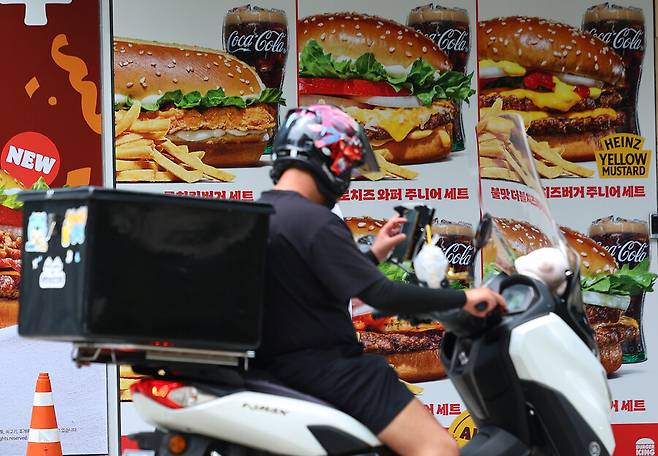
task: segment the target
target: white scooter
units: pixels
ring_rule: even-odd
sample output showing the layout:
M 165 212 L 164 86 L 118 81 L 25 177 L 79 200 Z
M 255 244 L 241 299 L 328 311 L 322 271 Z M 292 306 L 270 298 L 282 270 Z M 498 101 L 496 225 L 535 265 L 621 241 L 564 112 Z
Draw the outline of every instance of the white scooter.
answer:
M 615 445 L 609 419 L 610 398 L 604 371 L 596 356 L 595 345 L 581 310 L 573 314 L 568 305 L 578 306 L 579 283 L 577 273 L 565 276 L 567 287 L 564 297 L 557 297 L 536 274 L 556 252 L 543 248 L 515 261 L 528 273 L 510 275 L 501 272 L 485 284 L 503 295 L 510 306 L 507 315 L 496 312 L 481 320 L 460 310 L 444 314 L 412 316 L 419 319 L 440 319 L 447 328 L 440 354 L 448 374 L 478 426 L 478 433 L 461 451 L 462 455 L 512 456 L 531 455 L 612 455 Z M 155 450 L 158 456 L 254 455 L 277 454 L 305 456 L 375 454 L 391 454 L 365 426 L 322 401 L 289 389 L 264 373 L 241 369 L 181 366 L 175 367 L 138 369 L 154 378 L 139 381 L 133 388 L 133 402 L 140 416 L 160 430 L 133 436 L 142 448 Z M 486 218 L 479 230 L 481 241 L 491 229 L 491 221 Z
M 545 455 L 580 456 L 608 456 L 613 454 L 615 445 L 610 423 L 610 396 L 605 376 L 581 300 L 577 258 L 571 255 L 546 205 L 533 163 L 529 158 L 530 175 L 535 175 L 536 198 L 544 205 L 542 229 L 553 244 L 512 261 L 491 277 L 484 285 L 502 293 L 508 304 L 508 313 L 494 312 L 485 318 L 476 318 L 461 310 L 438 314 L 406 316 L 411 319 L 441 321 L 446 329 L 441 348 L 441 361 L 478 427 L 477 435 L 460 451 L 462 455 L 500 456 Z M 152 376 L 138 382 L 132 388 L 134 405 L 140 416 L 158 430 L 132 436 L 142 448 L 154 450 L 157 456 L 225 456 L 274 454 L 299 456 L 392 454 L 363 424 L 320 400 L 288 388 L 263 372 L 250 370 L 243 354 L 222 354 L 220 358 L 208 356 L 208 363 L 198 356 L 193 364 L 182 353 L 178 360 L 160 361 L 134 354 L 134 370 Z M 474 241 L 478 250 L 493 242 L 498 252 L 513 251 L 489 217 L 484 217 Z M 131 362 L 130 353 L 79 346 L 76 357 L 78 361 Z

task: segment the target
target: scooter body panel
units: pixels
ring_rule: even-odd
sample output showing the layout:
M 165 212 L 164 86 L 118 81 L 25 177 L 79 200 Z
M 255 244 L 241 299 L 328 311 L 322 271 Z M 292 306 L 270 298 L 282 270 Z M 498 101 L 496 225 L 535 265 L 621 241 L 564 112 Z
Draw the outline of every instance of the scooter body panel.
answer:
M 534 402 L 541 401 L 543 404 L 532 404 L 549 436 L 554 436 L 553 443 L 559 448 L 567 445 L 560 431 L 566 424 L 580 427 L 575 433 L 573 428 L 566 435 L 575 437 L 570 442 L 572 454 L 588 454 L 591 445 L 592 454 L 613 454 L 615 442 L 610 425 L 610 398 L 604 369 L 589 349 L 562 319 L 551 313 L 545 316 L 534 319 L 514 328 L 511 334 L 509 352 L 518 376 L 524 385 L 528 401 Z M 598 451 L 600 446 L 604 446 L 608 453 Z M 569 366 L 560 370 L 559 366 Z
M 248 391 L 241 391 L 194 406 L 178 409 L 171 409 L 139 393 L 134 394 L 133 401 L 136 408 L 141 417 L 151 424 L 162 429 L 206 436 L 217 440 L 230 442 L 250 448 L 293 456 L 322 456 L 328 454 L 314 433 L 318 426 L 334 430 L 362 443 L 364 449 L 381 446 L 380 442 L 365 426 L 346 414 L 336 409 L 296 399 Z

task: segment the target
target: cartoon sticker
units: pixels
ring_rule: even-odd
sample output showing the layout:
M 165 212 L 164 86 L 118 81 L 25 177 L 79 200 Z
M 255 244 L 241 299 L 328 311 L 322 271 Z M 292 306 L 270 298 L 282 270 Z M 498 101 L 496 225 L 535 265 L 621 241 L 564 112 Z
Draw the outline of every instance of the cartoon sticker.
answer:
M 25 244 L 25 252 L 35 252 L 44 253 L 48 251 L 48 242 L 50 239 L 54 227 L 54 223 L 49 223 L 49 218 L 50 218 L 46 212 L 32 212 L 29 217 L 27 231 L 27 241 Z
M 69 249 L 66 253 L 65 262 L 67 264 L 71 264 L 73 260 L 74 255 L 73 251 Z
M 63 269 L 64 265 L 60 257 L 47 257 L 43 265 L 43 269 L 39 277 L 39 287 L 42 289 L 59 289 L 64 288 L 66 281 L 66 275 Z
M 61 239 L 61 244 L 63 248 L 68 248 L 69 246 L 80 245 L 85 242 L 85 230 L 87 218 L 87 206 L 83 206 L 76 209 L 67 209 L 66 211 L 64 220 L 62 224 Z
M 34 270 L 38 269 L 38 268 L 40 264 L 42 260 L 43 262 L 43 256 L 40 255 L 32 260 L 32 269 Z

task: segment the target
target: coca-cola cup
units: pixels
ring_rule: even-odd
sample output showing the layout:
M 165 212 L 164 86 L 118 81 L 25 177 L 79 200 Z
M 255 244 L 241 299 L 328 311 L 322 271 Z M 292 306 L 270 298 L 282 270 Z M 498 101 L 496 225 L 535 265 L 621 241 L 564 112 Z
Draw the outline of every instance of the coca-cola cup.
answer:
M 626 117 L 624 132 L 639 134 L 639 124 L 637 114 L 637 98 L 640 85 L 645 48 L 645 31 L 643 10 L 639 8 L 611 5 L 607 2 L 589 8 L 583 16 L 583 29 L 604 41 L 609 46 L 622 57 L 625 65 L 625 87 L 623 95 L 622 107 Z
M 288 49 L 288 25 L 285 11 L 274 9 L 266 9 L 255 6 L 246 5 L 231 9 L 227 13 L 224 20 L 223 31 L 224 47 L 227 52 L 255 68 L 266 87 L 280 89 L 282 86 Z
M 607 250 L 615 259 L 620 268 L 625 265 L 632 269 L 649 258 L 649 230 L 647 225 L 644 221 L 630 220 L 611 216 L 592 222 L 589 231 L 589 236 Z M 642 322 L 644 299 L 644 292 L 631 297 L 629 306 L 622 318 L 625 330 L 623 335 L 624 339 L 622 345 L 624 363 L 642 362 L 646 360 L 645 344 L 642 329 Z
M 449 263 L 449 275 L 461 275 L 468 274 L 469 278 L 458 280 L 465 286 L 470 286 L 472 279 L 472 267 L 474 255 L 473 236 L 474 235 L 472 225 L 465 223 L 442 220 L 432 225 L 432 231 L 433 235 L 438 235 L 438 240 L 436 245 L 442 249 Z
M 454 71 L 465 73 L 470 49 L 470 37 L 468 12 L 461 8 L 449 8 L 432 4 L 415 7 L 408 15 L 407 25 L 430 38 L 448 57 Z M 453 131 L 453 150 L 463 150 L 465 139 L 461 110 L 461 106 L 457 106 L 458 112 L 455 119 Z

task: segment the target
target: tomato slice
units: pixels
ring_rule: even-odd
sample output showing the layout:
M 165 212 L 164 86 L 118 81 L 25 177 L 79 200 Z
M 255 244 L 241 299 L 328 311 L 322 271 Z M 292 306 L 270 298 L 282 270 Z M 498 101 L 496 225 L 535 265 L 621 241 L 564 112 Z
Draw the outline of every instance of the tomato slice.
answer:
M 404 88 L 397 92 L 392 86 L 385 82 L 375 82 L 371 81 L 354 79 L 350 80 L 345 80 L 329 78 L 299 78 L 298 86 L 300 95 L 334 95 L 357 96 L 385 96 L 390 97 L 409 96 L 410 92 Z
M 388 322 L 393 318 L 389 317 L 374 319 L 372 313 L 366 313 L 352 317 L 353 325 L 357 331 L 363 331 L 367 329 L 371 329 L 377 331 L 382 331 L 385 327 Z

